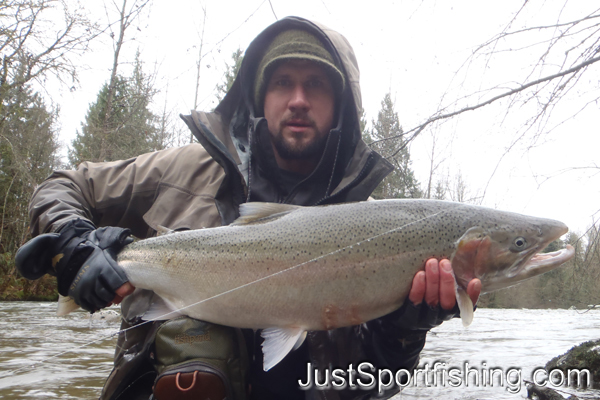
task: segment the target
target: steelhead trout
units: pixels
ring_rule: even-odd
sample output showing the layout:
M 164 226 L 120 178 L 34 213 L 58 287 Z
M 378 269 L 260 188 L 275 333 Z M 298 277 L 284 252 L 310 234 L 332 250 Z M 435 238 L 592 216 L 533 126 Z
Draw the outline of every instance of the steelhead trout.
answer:
M 131 243 L 118 256 L 118 263 L 125 271 L 133 287 L 153 290 L 172 309 L 195 318 L 233 327 L 264 329 L 265 371 L 278 363 L 295 345 L 301 343 L 306 331 L 330 329 L 359 324 L 390 313 L 401 306 L 408 294 L 415 274 L 423 269 L 427 258 L 450 258 L 457 283 L 457 298 L 464 324 L 469 325 L 473 315 L 473 304 L 464 290 L 473 277 L 482 280 L 482 293 L 504 288 L 557 267 L 572 257 L 575 251 L 570 247 L 554 253 L 539 254 L 548 244 L 567 232 L 567 227 L 561 222 L 459 203 L 430 200 L 381 200 L 325 206 L 305 207 L 268 203 L 245 203 L 240 207 L 241 217 L 229 226 L 173 233 Z M 161 311 L 148 314 L 149 319 L 158 317 Z

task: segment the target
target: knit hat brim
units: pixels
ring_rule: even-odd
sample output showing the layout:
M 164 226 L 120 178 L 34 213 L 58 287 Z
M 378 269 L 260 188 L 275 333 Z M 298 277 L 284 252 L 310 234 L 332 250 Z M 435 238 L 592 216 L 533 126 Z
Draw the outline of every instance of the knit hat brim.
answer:
M 332 80 L 332 82 L 337 98 L 343 91 L 345 83 L 345 79 L 344 75 L 335 63 L 332 56 L 317 37 L 310 33 L 302 30 L 288 30 L 281 33 L 275 37 L 267 49 L 259 65 L 255 79 L 254 90 L 254 100 L 255 110 L 262 115 L 263 107 L 263 101 L 268 80 L 276 68 L 283 62 L 291 60 L 306 60 L 316 62 L 324 66 Z

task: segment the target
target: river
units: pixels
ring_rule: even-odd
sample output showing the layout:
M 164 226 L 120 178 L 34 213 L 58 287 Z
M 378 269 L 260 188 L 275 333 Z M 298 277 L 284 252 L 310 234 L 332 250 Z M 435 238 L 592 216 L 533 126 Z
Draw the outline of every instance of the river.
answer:
M 521 379 L 530 379 L 532 370 L 544 366 L 549 359 L 565 352 L 574 345 L 588 340 L 600 338 L 600 310 L 585 312 L 573 310 L 518 310 L 478 309 L 474 321 L 468 329 L 463 328 L 460 320 L 449 321 L 430 332 L 420 365 L 432 368 L 438 361 L 438 381 L 436 387 L 430 378 L 427 388 L 423 373 L 415 386 L 414 381 L 393 399 L 498 399 L 517 400 L 525 397 L 525 388 L 519 384 L 509 385 L 514 394 L 507 390 L 508 383 L 501 387 L 497 384 L 493 387 L 462 383 L 457 387 L 452 387 L 448 379 L 444 380 L 443 370 L 464 370 L 466 362 L 470 369 L 476 368 L 481 375 L 484 370 L 501 370 L 508 374 L 510 370 L 515 382 L 520 372 Z M 111 368 L 116 337 L 112 336 L 120 326 L 117 321 L 93 320 L 83 311 L 75 312 L 65 317 L 57 317 L 55 313 L 56 305 L 52 303 L 22 302 L 0 302 L 0 399 L 96 399 Z M 600 392 L 587 392 L 599 396 Z

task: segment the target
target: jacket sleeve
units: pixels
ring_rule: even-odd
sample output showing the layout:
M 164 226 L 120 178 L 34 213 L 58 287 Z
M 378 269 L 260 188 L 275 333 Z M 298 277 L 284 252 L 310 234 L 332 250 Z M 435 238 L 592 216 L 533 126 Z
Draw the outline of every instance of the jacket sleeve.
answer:
M 149 226 L 144 222 L 143 215 L 150 208 L 163 172 L 175 155 L 177 148 L 143 155 L 126 160 L 102 163 L 83 162 L 76 171 L 62 170 L 56 171 L 40 185 L 35 191 L 29 205 L 29 213 L 31 221 L 30 229 L 33 236 L 43 233 L 56 231 L 72 218 L 83 218 L 92 222 L 97 226 L 117 226 L 130 228 L 137 237 L 146 237 Z

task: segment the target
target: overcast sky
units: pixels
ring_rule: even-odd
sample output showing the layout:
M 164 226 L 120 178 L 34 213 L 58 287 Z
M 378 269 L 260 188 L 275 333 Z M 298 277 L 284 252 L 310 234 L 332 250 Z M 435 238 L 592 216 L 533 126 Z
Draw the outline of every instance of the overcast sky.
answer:
M 445 108 L 466 95 L 499 85 L 514 87 L 526 77 L 539 55 L 540 47 L 528 46 L 541 40 L 542 36 L 528 36 L 524 42 L 503 42 L 504 50 L 495 57 L 477 59 L 465 64 L 474 49 L 503 29 L 523 4 L 523 0 L 487 1 L 385 1 L 305 0 L 301 2 L 257 0 L 180 0 L 169 2 L 156 0 L 127 34 L 130 39 L 123 48 L 121 73 L 129 74 L 127 62 L 132 61 L 137 48 L 141 52 L 146 71 L 156 71 L 158 94 L 154 109 L 186 113 L 193 107 L 197 59 L 203 30 L 199 109 L 211 109 L 216 105 L 215 88 L 234 49 L 244 49 L 259 32 L 278 18 L 295 15 L 319 21 L 344 34 L 353 46 L 360 66 L 363 103 L 369 121 L 376 117 L 383 96 L 390 90 L 404 130 L 408 130 L 423 122 L 441 106 Z M 536 141 L 528 134 L 511 146 L 523 133 L 522 124 L 535 113 L 535 103 L 507 109 L 508 101 L 470 112 L 427 130 L 411 145 L 412 166 L 423 185 L 428 179 L 433 138 L 437 142 L 433 160 L 440 164 L 435 179 L 462 175 L 471 196 L 483 197 L 482 205 L 528 214 L 558 219 L 580 232 L 600 217 L 600 169 L 571 169 L 598 165 L 600 141 L 598 104 L 593 103 Z M 81 86 L 72 92 L 65 88 L 52 88 L 53 97 L 61 107 L 61 140 L 69 144 L 100 88 L 109 79 L 112 62 L 112 40 L 107 33 L 92 45 L 94 50 L 80 60 L 86 68 L 80 70 Z M 594 0 L 571 2 L 531 2 L 516 22 L 515 28 L 554 24 L 562 7 L 561 21 L 570 20 L 587 8 L 593 12 Z M 552 127 L 574 114 L 598 92 L 599 66 L 593 66 L 586 73 L 586 81 L 554 110 L 547 127 Z M 101 25 L 117 18 L 113 9 L 108 18 L 100 2 L 84 3 Z M 460 104 L 471 105 L 477 101 L 471 98 Z M 203 6 L 206 10 L 206 21 L 203 27 Z

